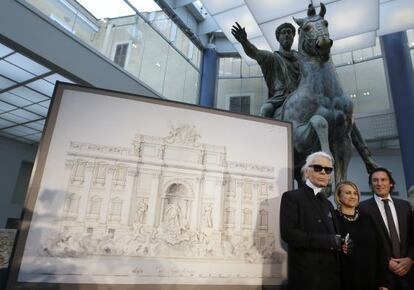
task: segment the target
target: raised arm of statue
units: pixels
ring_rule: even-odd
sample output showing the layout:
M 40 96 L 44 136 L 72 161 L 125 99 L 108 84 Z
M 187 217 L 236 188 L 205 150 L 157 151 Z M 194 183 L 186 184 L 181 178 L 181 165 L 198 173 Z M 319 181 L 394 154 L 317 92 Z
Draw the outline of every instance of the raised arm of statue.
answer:
M 247 38 L 247 34 L 244 27 L 241 27 L 239 23 L 237 21 L 232 27 L 232 33 L 236 40 L 240 42 L 245 52 L 248 56 L 255 59 L 258 51 L 257 47 L 252 44 Z

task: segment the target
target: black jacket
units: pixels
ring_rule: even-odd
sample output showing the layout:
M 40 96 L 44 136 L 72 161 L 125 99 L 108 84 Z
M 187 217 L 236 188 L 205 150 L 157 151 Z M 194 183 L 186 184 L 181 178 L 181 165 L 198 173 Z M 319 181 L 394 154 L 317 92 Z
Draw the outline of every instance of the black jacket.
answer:
M 337 220 L 332 204 L 325 198 L 319 200 L 314 194 L 312 189 L 306 185 L 303 187 L 293 191 L 285 192 L 282 197 L 280 213 L 280 227 L 282 239 L 288 244 L 288 277 L 289 289 L 294 290 L 340 290 L 340 266 L 338 244 L 335 235 L 339 233 Z
M 395 198 L 392 198 L 396 211 L 399 225 L 400 245 L 401 257 L 409 257 L 414 260 L 414 225 L 413 214 L 410 205 L 407 201 Z M 375 200 L 374 197 L 360 203 L 360 211 L 371 216 L 379 233 L 380 241 L 383 247 L 385 261 L 389 261 L 392 255 L 392 250 L 391 241 L 387 229 Z M 390 271 L 388 271 L 388 280 L 395 284 L 395 279 L 400 279 Z M 414 267 L 412 266 L 408 276 L 414 276 Z M 391 290 L 394 286 L 391 283 Z M 414 283 L 412 279 L 410 283 Z M 411 288 L 414 289 L 414 284 Z

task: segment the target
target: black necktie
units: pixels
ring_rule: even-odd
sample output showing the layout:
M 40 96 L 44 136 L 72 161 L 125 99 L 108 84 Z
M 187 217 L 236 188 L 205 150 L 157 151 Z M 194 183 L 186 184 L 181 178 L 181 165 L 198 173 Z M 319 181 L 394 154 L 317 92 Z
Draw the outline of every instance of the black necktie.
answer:
M 389 232 L 390 240 L 391 238 L 392 249 L 392 253 L 394 258 L 399 258 L 400 256 L 400 244 L 395 224 L 391 211 L 389 204 L 389 200 L 387 199 L 381 199 L 384 203 L 384 207 L 386 215 Z

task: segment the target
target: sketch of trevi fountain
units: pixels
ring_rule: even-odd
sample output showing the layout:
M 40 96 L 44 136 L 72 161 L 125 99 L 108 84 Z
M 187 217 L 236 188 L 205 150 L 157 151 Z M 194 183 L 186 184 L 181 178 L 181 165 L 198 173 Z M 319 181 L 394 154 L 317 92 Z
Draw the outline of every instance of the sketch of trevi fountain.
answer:
M 199 143 L 201 137 L 194 126 L 184 124 L 171 128 L 168 137 L 136 135 L 132 147 L 120 147 L 74 142 L 70 142 L 65 165 L 67 188 L 54 233 L 42 240 L 41 255 L 52 257 L 122 256 L 151 257 L 159 259 L 184 258 L 204 260 L 217 259 L 241 261 L 248 263 L 281 264 L 285 258 L 285 253 L 276 249 L 275 242 L 276 237 L 275 230 L 276 218 L 270 218 L 271 211 L 276 211 L 267 200 L 274 190 L 274 168 L 270 167 L 227 160 L 226 147 Z

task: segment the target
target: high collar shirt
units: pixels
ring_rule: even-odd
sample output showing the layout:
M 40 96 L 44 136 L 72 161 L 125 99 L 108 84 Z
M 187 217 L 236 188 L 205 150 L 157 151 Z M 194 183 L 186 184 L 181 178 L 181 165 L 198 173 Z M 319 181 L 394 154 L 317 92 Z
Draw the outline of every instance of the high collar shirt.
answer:
M 389 203 L 390 208 L 393 218 L 397 232 L 399 240 L 400 239 L 399 226 L 398 218 L 397 215 L 395 207 L 394 202 L 390 196 L 389 194 L 387 198 L 382 198 L 374 194 L 374 198 L 376 202 L 380 212 L 385 225 L 389 234 L 389 229 L 386 215 L 384 205 L 383 199 L 387 199 L 389 200 L 388 205 Z
M 305 184 L 313 190 L 315 196 L 324 188 L 317 187 L 313 184 L 312 183 L 309 179 L 306 179 L 306 180 Z

